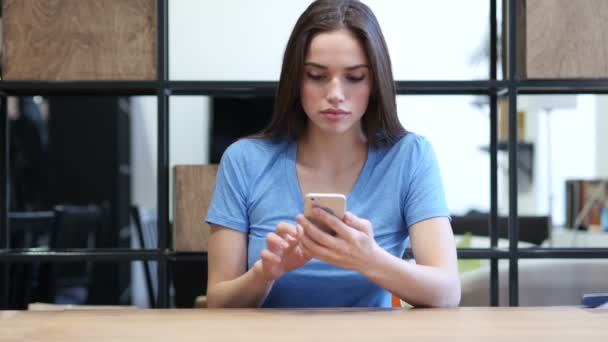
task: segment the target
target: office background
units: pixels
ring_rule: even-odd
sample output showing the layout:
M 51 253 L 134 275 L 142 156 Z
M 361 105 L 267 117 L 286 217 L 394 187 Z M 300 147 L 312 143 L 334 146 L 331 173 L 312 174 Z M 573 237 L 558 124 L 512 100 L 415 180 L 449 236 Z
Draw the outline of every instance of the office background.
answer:
M 310 1 L 195 1 L 168 1 L 168 80 L 173 81 L 224 81 L 237 82 L 221 89 L 208 84 L 203 86 L 211 96 L 177 95 L 168 97 L 168 166 L 217 162 L 223 147 L 264 120 L 270 108 L 272 91 L 247 90 L 246 84 L 275 81 L 278 76 L 284 46 L 294 22 Z M 517 213 L 522 216 L 548 217 L 550 229 L 546 237 L 535 244 L 520 247 L 588 247 L 587 240 L 594 241 L 592 247 L 608 248 L 604 233 L 588 236 L 590 227 L 583 233 L 574 233 L 567 223 L 567 180 L 608 178 L 607 138 L 605 132 L 608 127 L 608 99 L 601 91 L 570 91 L 564 94 L 518 96 L 518 111 L 523 112 L 518 140 L 532 147 L 532 154 L 520 153 L 518 162 Z M 387 40 L 397 81 L 441 81 L 484 81 L 490 78 L 491 36 L 489 15 L 493 1 L 410 1 L 366 0 L 378 17 Z M 410 94 L 406 88 L 398 97 L 399 116 L 405 127 L 428 138 L 436 150 L 443 175 L 448 203 L 454 216 L 489 213 L 492 209 L 491 142 L 492 119 L 490 97 L 477 90 L 467 91 L 462 88 L 419 95 L 414 86 Z M 158 100 L 157 96 L 131 96 L 127 101 L 128 133 L 120 148 L 129 150 L 129 203 L 149 213 L 151 224 L 158 211 L 158 153 L 159 149 Z M 496 153 L 496 213 L 500 216 L 509 216 L 510 195 L 509 153 L 499 148 Z M 140 262 L 133 262 L 129 280 L 121 285 L 120 298 L 109 300 L 108 304 L 149 305 Z M 490 248 L 489 229 L 485 226 L 485 233 L 471 238 L 465 232 L 458 237 L 462 247 Z M 463 270 L 491 274 L 484 260 L 464 260 Z M 126 233 L 125 243 L 139 248 L 131 222 L 127 217 L 122 228 Z M 172 220 L 172 175 L 169 171 L 168 221 Z M 495 1 L 497 28 L 503 25 L 501 1 Z M 496 79 L 503 79 L 502 63 L 496 63 Z M 491 304 L 487 296 L 480 303 Z M 500 270 L 508 269 L 507 265 L 500 264 Z M 500 304 L 508 304 L 502 296 Z M 80 108 L 87 108 L 86 100 Z

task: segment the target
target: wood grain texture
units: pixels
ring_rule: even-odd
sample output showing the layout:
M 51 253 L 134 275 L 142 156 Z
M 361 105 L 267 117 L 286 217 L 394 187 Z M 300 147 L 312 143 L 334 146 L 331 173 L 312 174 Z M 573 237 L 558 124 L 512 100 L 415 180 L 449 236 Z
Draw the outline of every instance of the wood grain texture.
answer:
M 3 78 L 8 80 L 156 80 L 156 0 L 2 0 L 3 10 Z
M 194 252 L 207 251 L 207 247 L 210 227 L 204 220 L 211 201 L 215 185 L 215 181 L 218 165 L 176 165 L 174 169 L 174 249 L 177 251 L 187 251 Z
M 608 0 L 526 0 L 526 7 L 526 74 L 527 78 L 587 78 L 591 79 L 602 78 L 608 78 Z
M 13 312 L 0 312 L 0 340 L 4 342 L 21 341 L 75 342 L 86 341 L 196 341 L 262 341 L 267 342 L 356 341 L 464 341 L 468 342 L 483 341 L 539 341 L 566 342 L 579 341 L 591 342 L 608 340 L 606 325 L 608 321 L 608 310 L 592 311 L 572 307 L 538 308 L 472 308 L 393 310 L 371 309 L 307 309 L 293 310 L 259 309 L 210 309 L 85 311 Z

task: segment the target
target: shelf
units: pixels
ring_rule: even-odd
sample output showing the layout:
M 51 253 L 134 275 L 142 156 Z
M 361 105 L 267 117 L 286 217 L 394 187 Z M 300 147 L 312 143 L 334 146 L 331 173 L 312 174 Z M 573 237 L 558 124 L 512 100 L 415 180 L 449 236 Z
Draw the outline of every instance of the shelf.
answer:
M 3 81 L 0 81 L 0 91 L 8 95 L 156 95 L 161 83 L 157 81 Z
M 276 90 L 277 82 L 273 81 L 168 81 L 164 83 L 157 81 L 0 81 L 0 91 L 8 95 L 156 95 L 160 89 L 165 89 L 167 94 L 178 95 L 226 96 L 274 96 Z M 396 90 L 398 95 L 488 95 L 495 91 L 503 95 L 508 94 L 509 87 L 516 87 L 518 94 L 551 94 L 592 93 L 603 94 L 608 93 L 608 80 L 540 80 L 502 81 L 480 80 L 450 81 L 431 80 L 427 81 L 396 81 Z
M 518 94 L 604 94 L 608 93 L 608 79 L 527 79 L 525 80 L 517 80 L 510 82 L 506 81 L 501 84 L 501 95 L 508 95 L 509 86 L 514 87 L 517 89 Z
M 560 259 L 568 259 L 572 258 L 581 259 L 603 259 L 608 258 L 608 248 L 582 248 L 519 248 L 516 254 L 518 258 L 523 259 L 547 258 Z
M 81 260 L 92 261 L 99 260 L 106 261 L 110 260 L 123 261 L 148 260 L 157 260 L 163 257 L 158 250 L 144 250 L 116 249 L 75 249 L 55 250 L 32 248 L 28 249 L 22 249 L 0 250 L 0 261 L 57 261 L 70 261 Z
M 519 142 L 517 143 L 518 151 L 532 151 L 534 146 L 534 144 L 530 142 Z M 508 142 L 504 141 L 501 141 L 497 143 L 497 150 L 500 151 L 508 151 L 509 145 L 508 147 Z M 489 152 L 490 150 L 489 146 L 483 146 L 479 147 L 481 151 Z
M 45 261 L 62 261 L 85 260 L 89 261 L 104 260 L 132 261 L 139 260 L 149 260 L 153 261 L 165 258 L 172 261 L 207 261 L 207 252 L 184 252 L 168 251 L 162 252 L 157 249 L 127 249 L 123 248 L 87 249 L 63 249 L 51 250 L 47 248 L 28 248 L 26 249 L 4 249 L 0 250 L 0 261 L 9 261 L 13 262 L 18 261 L 22 262 Z
M 506 82 L 502 81 L 480 80 L 473 80 L 471 81 L 397 81 L 397 94 L 402 95 L 488 95 L 494 90 L 502 87 L 506 87 Z
M 0 250 L 0 260 L 14 262 L 54 261 L 61 262 L 78 260 L 95 261 L 117 261 L 158 260 L 164 258 L 173 261 L 207 261 L 207 252 L 167 252 L 163 254 L 159 254 L 158 250 L 99 249 L 93 250 L 78 249 L 58 250 L 14 249 L 12 250 Z M 608 248 L 519 248 L 516 252 L 518 258 L 557 258 L 608 258 Z M 457 251 L 459 259 L 486 259 L 490 258 L 505 259 L 509 258 L 511 253 L 508 249 L 492 248 L 459 248 Z M 409 248 L 408 253 L 412 253 Z
M 174 261 L 200 261 L 207 262 L 207 258 L 208 256 L 207 252 L 177 252 L 173 251 L 168 253 L 168 256 L 169 260 Z
M 277 82 L 271 81 L 184 81 L 171 81 L 166 85 L 172 95 L 192 95 L 215 96 L 274 96 L 276 90 Z
M 169 81 L 167 87 L 173 95 L 195 95 L 218 96 L 274 96 L 276 90 L 277 82 L 270 81 Z M 397 94 L 404 95 L 464 95 L 489 94 L 493 89 L 507 85 L 502 81 L 396 81 Z

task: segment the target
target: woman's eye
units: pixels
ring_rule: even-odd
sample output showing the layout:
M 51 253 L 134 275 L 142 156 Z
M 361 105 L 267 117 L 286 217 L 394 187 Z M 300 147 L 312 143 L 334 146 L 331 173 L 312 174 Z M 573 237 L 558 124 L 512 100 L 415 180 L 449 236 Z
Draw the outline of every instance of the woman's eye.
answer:
M 364 80 L 365 76 L 363 75 L 359 76 L 347 76 L 347 80 L 348 80 L 352 82 L 359 82 L 363 80 Z
M 306 75 L 311 79 L 317 81 L 323 80 L 326 77 L 323 75 L 311 73 L 310 72 Z

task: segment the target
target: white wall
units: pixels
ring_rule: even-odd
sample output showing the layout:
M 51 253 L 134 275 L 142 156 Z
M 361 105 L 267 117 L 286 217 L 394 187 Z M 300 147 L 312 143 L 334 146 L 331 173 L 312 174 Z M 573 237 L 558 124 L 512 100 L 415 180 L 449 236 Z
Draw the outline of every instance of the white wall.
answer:
M 157 112 L 156 97 L 146 96 L 132 97 L 130 105 L 131 129 L 131 200 L 134 205 L 145 208 L 156 208 L 157 190 L 156 186 L 157 174 Z
M 169 2 L 170 26 L 169 46 L 170 50 L 170 78 L 177 80 L 277 80 L 280 72 L 282 55 L 289 35 L 300 13 L 310 4 L 311 0 L 221 0 L 175 0 Z M 376 14 L 383 30 L 391 54 L 396 79 L 469 79 L 487 77 L 487 72 L 483 64 L 473 65 L 470 54 L 480 48 L 488 20 L 489 2 L 485 0 L 452 1 L 448 0 L 364 0 Z
M 445 187 L 447 203 L 452 214 L 462 215 L 472 209 L 483 211 L 489 211 L 490 195 L 490 175 L 489 154 L 481 149 L 489 145 L 489 117 L 471 106 L 473 96 L 398 96 L 398 106 L 400 122 L 409 130 L 426 137 L 432 144 L 437 156 Z
M 264 0 L 260 1 L 240 0 L 175 0 L 169 2 L 169 24 L 170 78 L 176 80 L 277 80 L 280 72 L 282 56 L 289 34 L 299 15 L 311 1 L 307 0 Z

